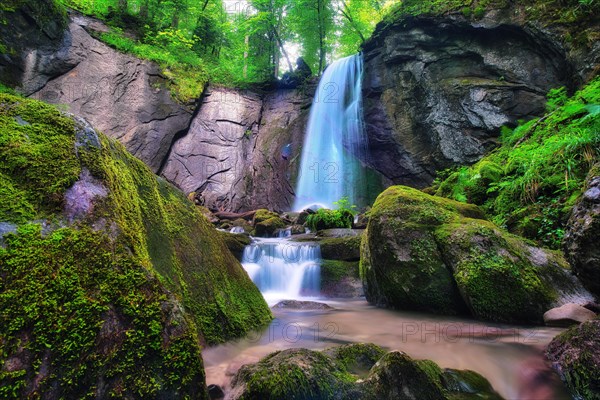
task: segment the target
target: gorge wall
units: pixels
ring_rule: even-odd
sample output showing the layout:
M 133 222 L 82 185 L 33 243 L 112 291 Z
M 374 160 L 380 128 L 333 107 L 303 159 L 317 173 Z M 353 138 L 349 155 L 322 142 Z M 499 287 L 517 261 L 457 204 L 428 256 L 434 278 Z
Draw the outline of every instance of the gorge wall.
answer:
M 309 109 L 315 88 L 314 84 L 309 84 L 304 90 L 284 89 L 263 93 L 214 87 L 208 89 L 187 134 L 174 143 L 167 161 L 160 174 L 187 193 L 195 192 L 197 197 L 210 208 L 225 211 L 242 211 L 265 208 L 281 211 L 289 210 L 293 204 L 296 175 L 299 168 L 300 156 Z
M 514 126 L 517 121 L 543 115 L 547 93 L 550 89 L 565 86 L 572 89 L 589 79 L 598 60 L 599 46 L 583 51 L 565 46 L 558 38 L 555 31 L 534 26 L 519 18 L 517 11 L 511 10 L 491 11 L 478 21 L 469 20 L 459 12 L 451 15 L 432 17 L 406 17 L 379 25 L 374 35 L 363 47 L 366 67 L 364 84 L 365 114 L 371 154 L 368 163 L 383 174 L 390 183 L 421 187 L 430 185 L 437 171 L 456 165 L 473 163 L 496 145 L 502 125 Z
M 241 211 L 262 208 L 283 211 L 291 209 L 305 128 L 317 82 L 312 81 L 301 89 L 241 90 L 211 86 L 197 104 L 179 104 L 169 93 L 167 80 L 156 65 L 119 52 L 96 40 L 91 34 L 109 29 L 99 21 L 73 13 L 62 22 L 48 23 L 39 10 L 23 8 L 13 15 L 13 32 L 0 25 L 2 36 L 13 51 L 0 57 L 0 79 L 17 87 L 25 94 L 52 103 L 66 105 L 71 112 L 85 118 L 108 135 L 121 141 L 129 151 L 187 194 L 194 193 L 201 202 L 214 210 Z M 443 16 L 393 17 L 378 26 L 372 38 L 364 44 L 365 74 L 363 88 L 366 128 L 370 150 L 363 162 L 381 174 L 387 186 L 395 184 L 423 187 L 430 185 L 437 171 L 456 165 L 473 163 L 497 145 L 501 127 L 543 114 L 547 90 L 564 85 L 573 90 L 596 73 L 600 51 L 597 41 L 588 48 L 571 46 L 562 42 L 556 29 L 533 26 L 511 10 L 492 10 L 476 21 L 457 12 Z

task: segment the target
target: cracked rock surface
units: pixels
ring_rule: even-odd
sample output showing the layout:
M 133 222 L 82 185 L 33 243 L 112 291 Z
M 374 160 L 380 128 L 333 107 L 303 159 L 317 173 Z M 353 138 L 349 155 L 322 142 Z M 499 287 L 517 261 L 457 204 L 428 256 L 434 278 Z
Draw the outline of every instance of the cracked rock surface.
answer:
M 65 67 L 46 82 L 41 82 L 38 78 L 35 85 L 23 81 L 25 93 L 37 99 L 56 104 L 66 104 L 70 112 L 83 117 L 108 136 L 118 139 L 134 155 L 146 163 L 154 172 L 158 172 L 168 153 L 175 136 L 188 128 L 192 117 L 192 109 L 173 100 L 157 65 L 119 52 L 111 48 L 90 36 L 86 29 L 100 30 L 102 26 L 96 21 L 80 16 L 73 16 L 61 48 L 54 53 L 54 61 Z M 36 58 L 36 50 L 31 50 L 26 57 Z

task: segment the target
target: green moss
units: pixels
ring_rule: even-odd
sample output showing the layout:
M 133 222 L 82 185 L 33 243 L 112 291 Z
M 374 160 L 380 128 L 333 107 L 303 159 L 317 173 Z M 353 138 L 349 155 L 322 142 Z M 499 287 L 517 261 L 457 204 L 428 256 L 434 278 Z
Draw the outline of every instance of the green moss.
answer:
M 22 360 L 18 369 L 4 369 L 0 374 L 0 398 L 35 398 L 51 391 L 61 398 L 123 397 L 134 398 L 160 397 L 161 393 L 176 392 L 183 396 L 203 396 L 204 375 L 196 331 L 191 321 L 182 320 L 176 324 L 166 305 L 170 302 L 169 296 L 156 279 L 149 278 L 147 269 L 132 256 L 128 249 L 102 232 L 94 232 L 88 229 L 62 228 L 43 238 L 39 225 L 22 225 L 17 233 L 5 238 L 6 248 L 0 251 L 0 334 L 0 361 Z M 28 386 L 35 376 L 36 385 Z
M 250 245 L 251 241 L 249 237 L 243 234 L 235 234 L 228 232 L 219 231 L 219 234 L 227 247 L 231 252 L 237 259 L 241 260 L 244 250 L 246 246 Z
M 583 189 L 585 179 L 591 166 L 600 161 L 600 116 L 598 105 L 600 101 L 600 79 L 596 78 L 571 98 L 567 98 L 564 91 L 554 91 L 549 95 L 548 114 L 543 118 L 525 123 L 513 130 L 503 129 L 502 146 L 471 167 L 462 167 L 448 176 L 441 175 L 436 194 L 461 201 L 467 201 L 481 206 L 491 220 L 513 232 L 534 240 L 540 244 L 554 248 L 560 247 L 564 233 L 564 229 L 572 206 Z
M 195 206 L 181 193 L 170 186 L 166 181 L 156 178 L 143 163 L 127 153 L 120 144 L 104 138 L 104 147 L 109 150 L 103 158 L 105 177 L 110 194 L 103 208 L 106 215 L 118 218 L 118 224 L 137 255 L 159 273 L 169 289 L 179 294 L 185 307 L 195 318 L 195 322 L 207 343 L 220 343 L 229 338 L 241 336 L 253 328 L 268 323 L 271 318 L 270 312 L 258 290 L 223 243 L 212 226 Z
M 346 277 L 357 278 L 359 277 L 359 261 L 351 262 L 335 260 L 324 259 L 321 264 L 321 286 L 326 287 L 339 282 Z
M 191 315 L 200 332 L 201 340 L 208 343 L 220 343 L 230 338 L 239 336 L 271 320 L 271 313 L 258 290 L 222 241 L 210 223 L 185 196 L 165 181 L 156 177 L 143 163 L 127 153 L 122 145 L 101 135 L 101 149 L 76 145 L 76 132 L 80 130 L 74 120 L 62 114 L 54 107 L 32 100 L 0 94 L 0 175 L 3 197 L 16 200 L 0 207 L 0 221 L 22 223 L 32 219 L 55 220 L 60 224 L 65 224 L 62 212 L 65 191 L 78 180 L 81 170 L 86 167 L 108 190 L 108 196 L 96 202 L 93 213 L 83 220 L 84 224 L 108 227 L 130 251 L 134 260 L 144 266 L 174 293 Z
M 360 250 L 361 236 L 347 236 L 349 237 L 333 238 L 327 238 L 320 241 L 321 253 L 322 257 L 326 259 L 349 261 L 358 261 L 360 258 Z
M 308 216 L 306 221 L 306 225 L 311 231 L 316 232 L 320 230 L 340 228 L 352 228 L 354 216 L 349 210 L 339 210 L 319 209 L 317 212 Z
M 325 354 L 330 356 L 342 367 L 349 372 L 360 377 L 366 377 L 371 368 L 375 365 L 378 360 L 386 354 L 386 352 L 383 348 L 371 343 L 354 343 L 335 347 L 325 350 Z
M 233 384 L 245 383 L 246 388 L 239 400 L 260 399 L 279 399 L 302 400 L 343 398 L 349 386 L 355 379 L 329 357 L 320 352 L 303 349 L 293 349 L 273 353 L 264 358 L 257 364 L 243 366 L 234 379 Z
M 600 357 L 598 337 L 600 333 L 600 320 L 596 319 L 571 328 L 558 336 L 548 345 L 547 354 L 548 358 L 555 363 L 563 379 L 575 397 L 587 399 L 600 399 Z

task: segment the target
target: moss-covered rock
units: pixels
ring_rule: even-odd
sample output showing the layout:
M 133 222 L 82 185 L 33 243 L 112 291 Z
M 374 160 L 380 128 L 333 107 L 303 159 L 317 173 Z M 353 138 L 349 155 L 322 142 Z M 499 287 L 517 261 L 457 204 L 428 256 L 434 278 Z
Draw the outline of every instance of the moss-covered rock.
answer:
M 535 247 L 521 238 L 507 233 L 488 221 L 481 219 L 482 213 L 474 206 L 426 194 L 417 190 L 404 187 L 391 187 L 378 198 L 371 212 L 371 218 L 362 245 L 361 274 L 369 302 L 394 308 L 431 311 L 441 313 L 457 313 L 463 311 L 465 303 L 472 316 L 495 321 L 531 322 L 542 323 L 544 312 L 574 295 L 585 294 L 585 290 L 571 276 L 568 266 L 560 254 Z
M 434 232 L 442 224 L 459 215 L 482 215 L 476 207 L 429 196 L 417 190 L 401 187 L 391 187 L 379 196 L 373 207 L 367 230 L 362 240 L 360 269 L 367 300 L 378 305 L 393 308 L 425 311 L 448 314 L 457 314 L 465 311 L 465 307 L 452 276 L 452 272 L 447 267 L 438 246 Z
M 337 399 L 374 400 L 422 399 L 427 400 L 474 399 L 484 399 L 497 400 L 501 399 L 482 376 L 472 371 L 442 370 L 434 362 L 427 360 L 414 360 L 404 353 L 395 351 L 386 354 L 382 348 L 372 344 L 351 344 L 327 349 L 323 352 L 300 349 L 292 349 L 273 353 L 264 358 L 256 364 L 243 366 L 233 379 L 232 399 L 270 399 L 274 400 L 301 399 L 320 399 L 324 400 Z
M 243 234 L 236 234 L 228 232 L 222 231 L 218 231 L 220 236 L 224 242 L 227 247 L 236 258 L 241 261 L 242 259 L 244 250 L 246 246 L 250 245 L 251 239 L 247 235 Z
M 346 370 L 351 373 L 360 377 L 365 377 L 371 369 L 386 353 L 384 349 L 372 343 L 355 343 L 329 348 L 323 352 L 331 357 Z
M 346 298 L 359 297 L 363 295 L 362 284 L 360 280 L 359 265 L 359 261 L 344 261 L 323 259 L 321 263 L 321 294 L 328 297 L 337 297 Z
M 97 133 L 83 121 L 64 115 L 52 107 L 36 101 L 0 94 L 0 174 L 2 182 L 2 204 L 11 199 L 12 205 L 0 207 L 0 222 L 17 227 L 17 232 L 4 237 L 7 248 L 0 250 L 0 299 L 3 308 L 0 341 L 0 378 L 3 396 L 20 397 L 57 389 L 57 397 L 115 396 L 137 398 L 182 396 L 205 397 L 199 343 L 218 343 L 240 335 L 271 320 L 271 314 L 260 293 L 209 223 L 191 202 L 164 180 L 158 178 L 142 163 L 127 153 L 121 145 Z M 40 225 L 29 225 L 28 221 L 39 221 Z
M 265 209 L 261 209 L 256 211 L 253 220 L 254 234 L 259 237 L 267 237 L 272 236 L 280 229 L 284 228 L 286 225 L 282 218 L 278 214 Z
M 354 378 L 331 358 L 320 352 L 303 349 L 290 349 L 270 354 L 255 364 L 242 366 L 232 381 L 233 391 L 232 398 L 238 400 L 256 400 L 260 399 L 285 400 L 340 399 L 347 399 L 349 395 Z
M 326 259 L 348 261 L 360 261 L 360 250 L 361 236 L 351 236 L 349 237 L 327 238 L 320 241 L 321 251 L 322 257 Z
M 567 385 L 575 397 L 586 399 L 600 399 L 600 318 L 571 328 L 554 339 L 547 348 L 546 355 Z

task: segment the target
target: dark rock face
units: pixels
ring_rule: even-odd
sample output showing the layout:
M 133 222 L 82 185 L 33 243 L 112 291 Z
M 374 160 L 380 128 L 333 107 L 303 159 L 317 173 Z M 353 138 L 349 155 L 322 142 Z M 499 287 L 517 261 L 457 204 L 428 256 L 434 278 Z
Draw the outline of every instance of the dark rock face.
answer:
M 85 30 L 93 21 L 83 17 L 74 16 L 65 37 L 70 38 L 55 56 L 63 56 L 62 63 L 66 66 L 58 71 L 55 78 L 40 88 L 24 81 L 26 93 L 37 99 L 56 104 L 67 104 L 71 112 L 87 119 L 97 128 L 109 136 L 118 139 L 134 155 L 146 163 L 154 172 L 158 172 L 166 157 L 176 134 L 187 129 L 192 117 L 192 110 L 174 101 L 165 86 L 165 79 L 156 65 L 116 51 L 91 37 Z
M 378 29 L 373 38 L 364 46 L 365 68 L 364 94 L 365 116 L 371 154 L 367 162 L 384 175 L 391 183 L 419 187 L 428 186 L 432 181 L 436 171 L 457 164 L 469 164 L 478 160 L 495 145 L 501 126 L 514 124 L 518 120 L 540 115 L 544 112 L 545 95 L 549 89 L 569 84 L 572 80 L 571 69 L 562 50 L 541 34 L 518 26 L 503 23 L 499 16 L 496 22 L 475 24 L 455 16 L 444 18 L 408 18 Z
M 600 320 L 596 319 L 573 327 L 555 338 L 549 345 L 546 351 L 546 355 L 576 398 L 591 399 L 600 399 Z
M 214 210 L 243 211 L 266 208 L 278 211 L 289 210 L 293 204 L 295 180 L 300 161 L 299 157 L 313 89 L 306 92 L 295 90 L 280 90 L 263 95 L 255 92 L 210 87 L 187 134 L 175 142 L 161 175 L 188 193 L 195 192 L 203 197 L 206 206 Z
M 575 272 L 587 288 L 597 296 L 600 296 L 600 246 L 598 245 L 600 236 L 600 166 L 596 165 L 590 172 L 585 191 L 574 208 L 568 223 L 564 239 L 564 250 L 567 258 Z
M 68 57 L 68 49 L 72 41 L 72 37 L 69 31 L 65 31 L 67 24 L 67 19 L 51 0 L 24 1 L 18 9 L 13 12 L 0 11 L 0 19 L 5 19 L 11 22 L 0 24 L 0 42 L 7 50 L 0 55 L 0 81 L 19 88 L 24 94 L 30 94 L 38 90 L 49 80 L 71 69 L 76 65 L 76 61 Z

